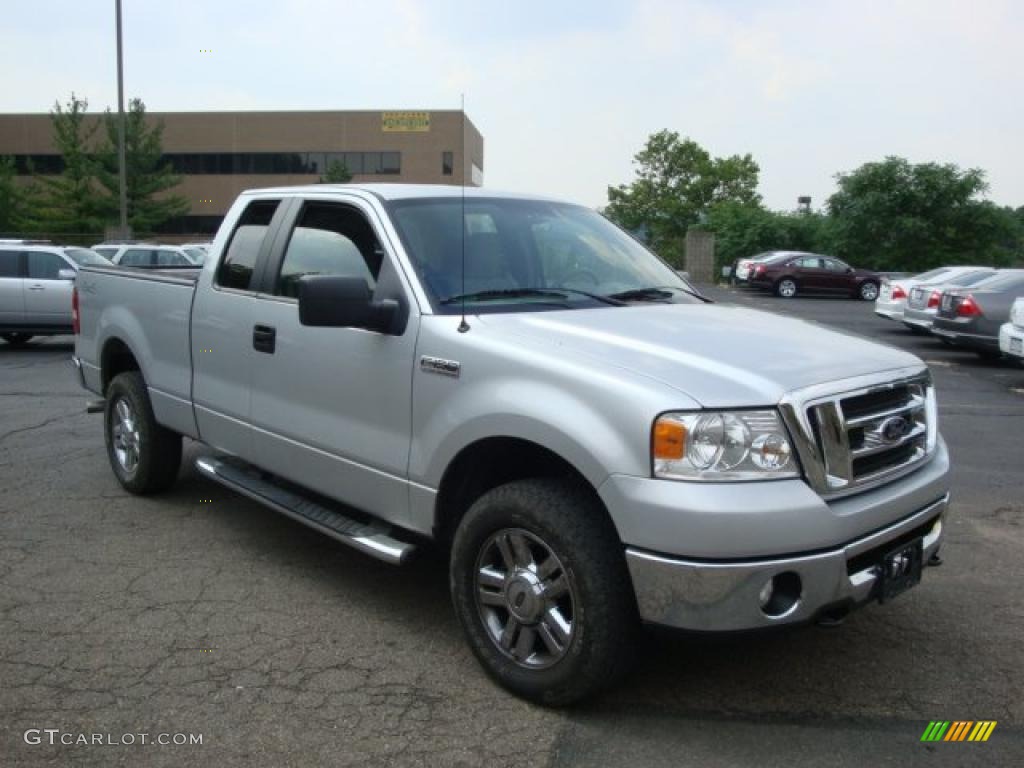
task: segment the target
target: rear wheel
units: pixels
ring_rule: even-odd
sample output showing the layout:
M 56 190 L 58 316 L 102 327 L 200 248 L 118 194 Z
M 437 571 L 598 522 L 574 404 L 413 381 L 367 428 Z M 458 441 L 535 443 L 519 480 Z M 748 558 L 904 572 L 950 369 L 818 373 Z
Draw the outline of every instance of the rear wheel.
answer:
M 33 334 L 25 333 L 4 333 L 0 335 L 8 344 L 14 347 L 21 347 L 27 344 L 28 341 L 33 338 Z
M 859 297 L 865 301 L 874 301 L 878 298 L 879 292 L 879 287 L 877 283 L 868 281 L 861 284 L 859 291 Z
M 108 457 L 115 476 L 125 489 L 136 494 L 146 494 L 165 490 L 175 481 L 180 466 L 182 449 L 181 436 L 163 427 L 156 422 L 143 377 L 137 370 L 118 374 L 108 385 L 105 413 L 105 434 Z
M 791 278 L 783 278 L 776 283 L 776 291 L 777 295 L 783 298 L 794 298 L 797 294 L 797 285 L 795 280 Z
M 603 508 L 585 489 L 565 479 L 536 479 L 512 482 L 486 493 L 469 509 L 456 532 L 450 562 L 450 583 L 454 607 L 474 653 L 491 677 L 509 690 L 532 701 L 553 706 L 569 704 L 594 693 L 618 680 L 631 664 L 639 624 L 631 582 L 620 541 Z

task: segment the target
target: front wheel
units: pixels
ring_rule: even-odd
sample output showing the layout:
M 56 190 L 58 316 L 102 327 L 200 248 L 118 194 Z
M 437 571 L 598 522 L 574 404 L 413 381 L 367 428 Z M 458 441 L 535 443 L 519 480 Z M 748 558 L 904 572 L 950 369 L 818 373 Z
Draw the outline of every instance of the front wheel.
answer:
M 21 347 L 27 344 L 27 342 L 33 338 L 33 334 L 12 332 L 10 333 L 4 333 L 0 335 L 7 343 L 13 347 Z
M 182 446 L 181 436 L 159 425 L 154 416 L 144 379 L 137 370 L 118 374 L 108 385 L 105 412 L 105 434 L 108 457 L 115 475 L 122 486 L 131 493 L 140 494 L 154 493 L 168 488 L 176 479 L 181 462 Z
M 459 525 L 451 551 L 450 584 L 454 607 L 474 654 L 492 678 L 515 694 L 544 705 L 565 705 L 591 695 L 619 679 L 630 666 L 639 624 L 634 595 L 621 543 L 604 509 L 584 488 L 563 479 L 533 479 L 510 483 L 487 492 L 472 506 Z
M 877 300 L 879 293 L 879 285 L 873 282 L 864 282 L 859 289 L 859 298 L 865 301 L 873 301 Z
M 783 298 L 792 298 L 796 296 L 797 292 L 797 286 L 796 281 L 791 278 L 784 278 L 776 284 L 776 291 L 777 295 Z

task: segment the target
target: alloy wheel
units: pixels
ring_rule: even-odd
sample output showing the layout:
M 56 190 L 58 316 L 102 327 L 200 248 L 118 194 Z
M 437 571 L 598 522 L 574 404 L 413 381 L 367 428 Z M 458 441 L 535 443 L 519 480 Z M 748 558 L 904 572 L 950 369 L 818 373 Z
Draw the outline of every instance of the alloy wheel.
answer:
M 563 564 L 548 545 L 536 535 L 523 529 L 501 529 L 489 537 L 480 548 L 475 571 L 475 597 L 478 611 L 489 637 L 500 652 L 520 666 L 530 669 L 546 668 L 555 664 L 567 654 L 574 637 L 577 596 Z
M 114 405 L 114 418 L 111 425 L 111 432 L 113 449 L 119 465 L 127 473 L 134 472 L 139 462 L 141 441 L 138 420 L 130 402 L 124 397 L 117 399 Z

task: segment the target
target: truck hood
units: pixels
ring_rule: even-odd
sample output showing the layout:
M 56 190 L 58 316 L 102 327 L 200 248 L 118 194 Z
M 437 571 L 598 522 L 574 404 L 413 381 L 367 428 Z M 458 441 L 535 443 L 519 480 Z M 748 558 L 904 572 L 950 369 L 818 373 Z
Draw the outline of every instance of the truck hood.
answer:
M 476 318 L 488 331 L 521 339 L 560 357 L 571 355 L 587 358 L 594 367 L 623 369 L 663 383 L 685 394 L 704 407 L 733 407 L 777 404 L 785 393 L 807 386 L 906 367 L 925 367 L 919 358 L 899 350 L 802 320 L 730 305 L 660 305 L 483 315 Z

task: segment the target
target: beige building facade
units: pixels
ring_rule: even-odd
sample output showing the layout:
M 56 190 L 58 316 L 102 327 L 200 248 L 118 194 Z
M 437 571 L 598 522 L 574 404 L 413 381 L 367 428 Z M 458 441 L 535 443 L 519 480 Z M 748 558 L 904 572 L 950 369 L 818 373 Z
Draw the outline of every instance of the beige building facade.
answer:
M 297 111 L 149 113 L 148 119 L 164 123 L 163 148 L 165 158 L 183 178 L 175 192 L 190 200 L 191 212 L 182 220 L 168 223 L 167 234 L 212 233 L 238 193 L 249 188 L 316 183 L 333 163 L 343 163 L 357 182 L 421 183 L 483 185 L 484 143 L 482 135 L 461 110 L 387 110 L 383 111 Z M 62 163 L 53 143 L 51 119 L 47 114 L 0 114 L 0 156 L 13 156 L 20 175 L 60 173 Z

